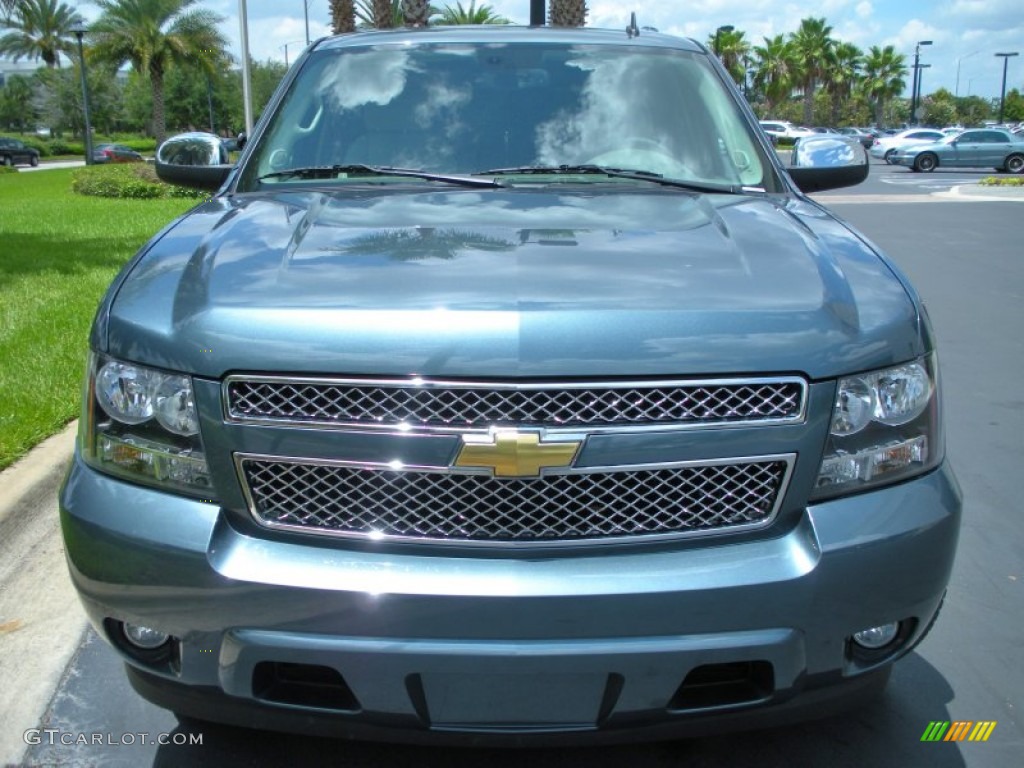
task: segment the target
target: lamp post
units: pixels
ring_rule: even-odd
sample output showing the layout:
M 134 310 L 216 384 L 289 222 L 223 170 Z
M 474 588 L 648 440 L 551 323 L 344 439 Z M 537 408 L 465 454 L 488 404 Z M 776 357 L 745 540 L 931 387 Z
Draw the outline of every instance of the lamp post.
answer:
M 284 49 L 285 63 L 287 69 L 289 65 L 288 46 L 296 44 L 300 44 L 304 41 L 300 40 L 292 40 L 294 41 L 289 41 L 278 47 Z M 306 44 L 308 45 L 308 40 Z
M 303 0 L 304 11 L 305 33 L 305 43 L 307 47 L 310 42 L 309 23 L 308 4 L 309 0 Z M 286 59 L 287 57 L 287 51 L 286 53 Z M 287 61 L 286 64 L 287 67 Z
M 251 79 L 251 64 L 249 54 L 249 47 L 247 13 L 247 5 L 246 0 L 239 0 L 239 10 L 240 36 L 242 60 L 243 109 L 246 135 L 251 137 L 253 125 L 253 113 Z
M 89 105 L 89 96 L 86 71 L 86 64 L 84 56 L 83 39 L 87 29 L 83 20 L 78 17 L 71 29 L 77 40 L 80 63 L 80 67 L 83 101 L 84 130 L 85 164 L 90 166 L 93 162 L 93 157 L 90 114 Z
M 911 111 L 911 121 L 916 124 L 917 98 L 919 83 L 921 66 L 919 62 L 920 58 L 920 47 L 933 45 L 931 40 L 919 41 L 915 44 L 914 66 L 914 72 L 912 88 Z
M 1008 58 L 1019 55 L 1019 52 L 1005 52 L 1003 53 L 995 53 L 995 57 L 1003 57 L 1003 70 L 1001 92 L 998 120 L 999 124 L 1003 124 L 1007 73 Z
M 917 89 L 916 101 L 918 105 L 918 111 L 923 110 L 922 100 L 923 101 L 921 93 L 923 85 L 923 69 L 933 66 L 929 64 L 920 64 L 918 68 Z
M 720 47 L 720 37 L 723 32 L 728 33 L 734 30 L 734 25 L 722 25 L 716 29 L 714 37 L 714 51 L 715 55 L 721 58 Z
M 961 61 L 974 55 L 975 55 L 981 51 L 975 51 L 964 56 L 958 58 L 957 60 L 956 81 L 955 92 L 954 96 L 958 98 L 959 94 L 959 87 L 960 71 Z

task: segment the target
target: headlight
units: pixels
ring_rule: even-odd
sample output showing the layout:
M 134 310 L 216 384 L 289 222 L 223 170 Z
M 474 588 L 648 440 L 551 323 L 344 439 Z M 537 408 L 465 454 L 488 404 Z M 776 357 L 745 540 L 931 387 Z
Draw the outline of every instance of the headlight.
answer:
M 199 430 L 199 421 L 190 377 L 91 354 L 85 398 L 83 458 L 94 468 L 127 479 L 210 498 L 211 485 Z
M 934 356 L 886 369 L 841 379 L 838 384 L 829 436 L 812 498 L 826 498 L 908 478 L 932 469 L 941 461 L 943 448 L 936 362 Z

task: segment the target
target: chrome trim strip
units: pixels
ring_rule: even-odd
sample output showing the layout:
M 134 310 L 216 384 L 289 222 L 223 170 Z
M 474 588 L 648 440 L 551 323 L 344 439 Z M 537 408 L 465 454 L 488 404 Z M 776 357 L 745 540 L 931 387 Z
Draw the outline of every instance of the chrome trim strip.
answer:
M 582 431 L 588 434 L 687 430 L 712 428 L 719 429 L 793 425 L 806 422 L 809 393 L 808 380 L 798 376 L 692 379 L 633 379 L 624 381 L 596 380 L 545 382 L 529 382 L 429 379 L 417 377 L 384 379 L 362 378 L 294 377 L 279 375 L 257 375 L 231 374 L 224 379 L 220 388 L 224 423 L 248 425 L 277 426 L 304 429 L 431 434 L 487 434 L 495 425 L 468 428 L 455 426 L 418 426 L 399 423 L 371 424 L 364 422 L 318 422 L 302 420 L 237 416 L 230 413 L 229 390 L 231 383 L 238 382 L 325 386 L 359 386 L 398 389 L 422 388 L 427 389 L 490 389 L 496 391 L 538 391 L 545 390 L 658 388 L 663 387 L 716 387 L 794 384 L 800 387 L 800 401 L 797 413 L 789 417 L 735 421 L 709 421 L 632 423 L 610 426 L 575 425 L 568 427 L 559 427 L 546 424 L 509 424 L 509 428 L 540 429 L 547 435 L 577 434 Z
M 705 460 L 591 467 L 544 468 L 540 475 L 566 475 L 722 466 L 774 462 L 783 462 L 785 466 L 773 508 L 763 521 L 706 530 L 541 541 L 497 541 L 385 535 L 376 536 L 363 533 L 317 529 L 299 525 L 269 522 L 259 518 L 244 469 L 244 462 L 251 460 L 301 465 L 327 466 L 369 470 L 410 471 L 440 474 L 479 475 L 495 480 L 486 469 L 482 470 L 420 465 L 395 465 L 391 463 L 362 462 L 327 459 L 284 457 L 262 454 L 234 453 L 233 458 L 241 487 L 251 517 L 258 526 L 266 529 L 380 544 L 393 543 L 484 548 L 517 549 L 598 546 L 634 543 L 651 543 L 712 536 L 724 536 L 763 529 L 774 522 L 785 498 L 795 465 L 796 454 L 778 454 Z M 507 478 L 521 481 L 525 478 Z

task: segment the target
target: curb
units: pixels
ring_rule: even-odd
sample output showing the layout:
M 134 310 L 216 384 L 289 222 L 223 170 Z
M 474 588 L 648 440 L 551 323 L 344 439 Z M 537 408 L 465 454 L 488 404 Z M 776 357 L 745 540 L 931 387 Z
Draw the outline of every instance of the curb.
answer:
M 0 488 L 4 489 L 0 495 L 0 537 L 8 525 L 16 524 L 18 519 L 25 514 L 30 514 L 37 509 L 44 498 L 51 498 L 55 496 L 71 459 L 79 422 L 75 419 L 60 432 L 37 445 L 26 455 L 0 473 Z
M 57 434 L 40 443 L 24 457 L 0 473 L 0 575 L 0 678 L 11 695 L 0 698 L 0 763 L 21 765 L 27 746 L 25 735 L 29 729 L 42 727 L 47 707 L 88 622 L 68 574 L 58 511 L 58 491 L 71 460 L 78 424 L 74 421 Z

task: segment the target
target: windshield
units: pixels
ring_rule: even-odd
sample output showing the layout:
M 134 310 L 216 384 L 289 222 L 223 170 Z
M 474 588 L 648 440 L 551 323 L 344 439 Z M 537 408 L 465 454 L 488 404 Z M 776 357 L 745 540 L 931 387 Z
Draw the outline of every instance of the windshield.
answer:
M 410 169 L 439 174 L 474 174 L 496 169 L 593 165 L 721 186 L 764 187 L 770 167 L 737 105 L 703 54 L 671 49 L 613 46 L 580 46 L 531 43 L 481 45 L 384 45 L 324 50 L 309 56 L 243 170 L 240 190 L 308 181 L 309 176 L 280 173 L 291 169 L 363 166 Z M 344 182 L 349 176 L 341 170 L 333 181 Z

